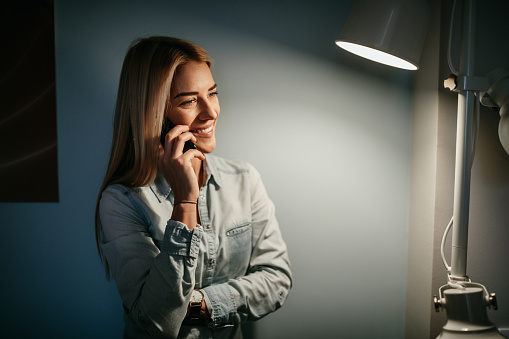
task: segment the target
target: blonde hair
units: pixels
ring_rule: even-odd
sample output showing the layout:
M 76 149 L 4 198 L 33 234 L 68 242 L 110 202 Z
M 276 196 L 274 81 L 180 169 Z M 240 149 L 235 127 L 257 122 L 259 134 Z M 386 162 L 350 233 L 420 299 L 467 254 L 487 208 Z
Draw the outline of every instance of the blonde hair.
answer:
M 109 279 L 109 267 L 100 247 L 102 239 L 102 228 L 99 213 L 99 204 L 102 193 L 108 185 L 120 183 L 130 187 L 139 187 L 148 185 L 153 181 L 157 173 L 158 149 L 165 109 L 169 103 L 170 86 L 177 67 L 191 61 L 205 62 L 211 67 L 211 60 L 207 52 L 200 47 L 188 41 L 170 37 L 155 36 L 136 40 L 129 47 L 122 66 L 116 103 L 113 136 L 109 162 L 106 174 L 97 199 L 95 218 L 96 244 L 102 261 L 106 269 L 107 276 Z

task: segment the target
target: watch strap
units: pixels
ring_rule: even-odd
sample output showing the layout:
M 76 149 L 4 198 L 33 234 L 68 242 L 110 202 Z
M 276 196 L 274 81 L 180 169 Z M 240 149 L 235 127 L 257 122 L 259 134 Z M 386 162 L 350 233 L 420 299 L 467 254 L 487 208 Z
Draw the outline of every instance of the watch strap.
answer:
M 183 324 L 190 325 L 205 325 L 205 312 L 202 306 L 204 299 L 204 293 L 199 290 L 193 290 L 193 293 L 197 293 L 201 294 L 200 301 L 196 302 L 190 301 L 187 314 L 184 320 Z

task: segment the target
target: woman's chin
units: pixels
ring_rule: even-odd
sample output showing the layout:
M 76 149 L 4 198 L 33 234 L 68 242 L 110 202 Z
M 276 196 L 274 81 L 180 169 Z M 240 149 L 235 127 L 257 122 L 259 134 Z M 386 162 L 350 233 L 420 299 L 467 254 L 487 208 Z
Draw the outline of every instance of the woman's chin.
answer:
M 214 140 L 213 142 L 209 142 L 201 144 L 202 143 L 197 143 L 196 145 L 198 150 L 203 153 L 205 154 L 212 153 L 214 150 L 216 145 Z

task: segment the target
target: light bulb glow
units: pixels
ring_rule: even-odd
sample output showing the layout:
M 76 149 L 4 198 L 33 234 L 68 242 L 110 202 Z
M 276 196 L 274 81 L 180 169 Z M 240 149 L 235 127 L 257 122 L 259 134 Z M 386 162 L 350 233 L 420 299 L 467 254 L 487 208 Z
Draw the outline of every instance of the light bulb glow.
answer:
M 388 53 L 383 52 L 375 49 L 360 45 L 348 42 L 342 41 L 336 41 L 336 44 L 340 47 L 354 54 L 373 61 L 387 65 L 407 70 L 418 70 L 417 66 L 409 62 Z

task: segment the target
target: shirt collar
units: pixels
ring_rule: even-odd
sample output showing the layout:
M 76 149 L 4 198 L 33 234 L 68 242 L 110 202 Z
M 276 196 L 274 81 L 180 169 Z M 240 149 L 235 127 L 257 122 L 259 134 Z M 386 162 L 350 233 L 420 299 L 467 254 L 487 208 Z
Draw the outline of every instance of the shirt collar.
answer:
M 165 201 L 171 193 L 171 201 L 173 198 L 173 196 L 171 188 L 168 184 L 162 173 L 158 170 L 155 178 L 152 184 L 149 185 L 150 188 L 159 201 L 160 202 Z M 217 169 L 215 160 L 214 156 L 206 155 L 204 162 L 205 175 L 206 179 L 205 181 L 205 185 L 210 182 L 215 184 L 219 189 L 221 186 L 221 181 L 222 181 L 220 172 Z
M 217 168 L 217 162 L 215 156 L 211 155 L 206 155 L 205 164 L 205 168 L 206 172 L 205 173 L 207 179 L 206 182 L 207 184 L 209 181 L 213 183 L 219 188 L 222 186 L 222 180 L 221 173 Z
M 155 178 L 152 184 L 149 185 L 150 188 L 159 201 L 160 202 L 161 202 L 167 199 L 171 192 L 171 188 L 170 187 L 166 181 L 163 174 L 158 170 Z

